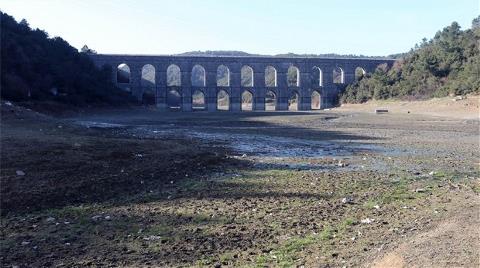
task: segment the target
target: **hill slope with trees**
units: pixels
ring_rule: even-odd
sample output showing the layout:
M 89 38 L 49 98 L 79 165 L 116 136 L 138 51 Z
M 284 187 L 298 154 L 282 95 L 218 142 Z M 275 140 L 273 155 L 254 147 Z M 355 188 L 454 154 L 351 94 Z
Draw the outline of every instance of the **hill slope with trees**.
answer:
M 106 68 L 101 70 L 95 67 L 93 63 L 86 53 L 80 53 L 60 37 L 49 38 L 48 34 L 44 31 L 39 29 L 31 29 L 25 19 L 19 23 L 12 17 L 7 14 L 0 12 L 1 22 L 1 97 L 5 100 L 24 102 L 39 102 L 60 103 L 75 107 L 90 105 L 101 105 L 105 104 L 112 105 L 127 104 L 133 100 L 129 94 L 115 87 L 111 80 L 111 70 Z
M 259 56 L 264 57 L 294 58 L 296 57 L 313 58 L 394 58 L 400 54 L 391 55 L 387 56 L 371 56 L 348 54 L 344 55 L 344 54 L 329 53 L 325 54 L 299 54 L 291 53 L 271 55 L 253 54 L 241 51 L 225 51 L 221 50 L 217 51 L 212 51 L 206 50 L 208 51 L 193 51 L 181 53 L 175 55 L 182 56 L 210 56 L 214 57 L 219 56 L 245 57 L 255 57 Z
M 480 94 L 480 37 L 479 16 L 473 21 L 471 29 L 461 30 L 460 26 L 455 22 L 437 33 L 431 40 L 424 39 L 420 45 L 416 45 L 414 49 L 399 58 L 390 69 L 385 65 L 379 66 L 373 74 L 368 74 L 347 87 L 341 98 L 342 102 L 349 103 L 360 103 L 372 99 L 386 99 L 390 98 L 407 99 L 425 99 L 433 97 L 440 97 L 449 95 Z

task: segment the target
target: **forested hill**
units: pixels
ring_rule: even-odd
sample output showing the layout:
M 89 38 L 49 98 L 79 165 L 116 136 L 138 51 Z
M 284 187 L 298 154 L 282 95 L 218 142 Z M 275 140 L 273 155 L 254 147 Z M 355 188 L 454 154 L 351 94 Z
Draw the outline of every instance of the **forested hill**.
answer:
M 388 58 L 390 57 L 376 56 L 355 55 L 351 54 L 345 55 L 332 53 L 324 54 L 300 54 L 290 53 L 273 55 L 251 54 L 246 52 L 240 51 L 224 51 L 221 50 L 217 51 L 193 51 L 181 53 L 176 55 L 183 56 L 244 56 L 242 57 L 251 56 L 279 57 L 285 58 L 292 57 L 296 57 L 319 58 Z
M 208 51 L 194 51 L 186 52 L 178 54 L 176 55 L 183 56 L 259 56 L 261 55 L 246 53 L 248 52 L 238 51 L 210 51 L 206 50 Z
M 361 77 L 353 84 L 348 86 L 342 97 L 342 102 L 357 103 L 364 102 L 371 99 L 386 99 L 390 98 L 407 99 L 422 99 L 452 95 L 461 95 L 471 93 L 480 94 L 480 16 L 473 20 L 472 29 L 462 30 L 456 22 L 436 33 L 431 40 L 424 39 L 421 44 L 417 45 L 409 52 L 401 56 L 389 70 L 385 65 L 379 67 L 374 73 Z
M 106 69 L 102 70 L 96 68 L 90 58 L 73 47 L 60 37 L 49 38 L 48 34 L 44 31 L 39 29 L 31 29 L 26 21 L 16 22 L 14 18 L 0 11 L 1 23 L 1 97 L 5 100 L 40 103 L 64 103 L 65 107 L 74 106 L 97 105 L 107 104 L 112 105 L 129 103 L 132 99 L 129 93 L 123 92 L 114 86 L 111 80 L 111 71 Z

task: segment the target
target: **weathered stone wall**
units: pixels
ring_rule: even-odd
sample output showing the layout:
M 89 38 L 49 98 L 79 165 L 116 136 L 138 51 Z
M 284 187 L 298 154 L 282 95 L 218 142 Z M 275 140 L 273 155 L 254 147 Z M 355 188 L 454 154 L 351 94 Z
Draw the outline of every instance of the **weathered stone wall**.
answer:
M 217 106 L 217 92 L 222 89 L 229 93 L 231 111 L 241 111 L 241 93 L 248 89 L 254 96 L 253 110 L 265 110 L 265 95 L 268 90 L 272 90 L 276 95 L 277 101 L 276 110 L 288 110 L 288 98 L 296 91 L 299 96 L 298 110 L 311 110 L 311 95 L 313 91 L 318 91 L 321 95 L 321 109 L 332 107 L 338 103 L 338 95 L 347 85 L 355 80 L 355 69 L 360 66 L 367 72 L 373 72 L 378 65 L 385 63 L 391 65 L 394 60 L 384 59 L 342 58 L 289 58 L 267 57 L 236 57 L 166 56 L 94 54 L 90 56 L 98 67 L 106 65 L 112 66 L 113 82 L 117 83 L 117 66 L 123 63 L 128 65 L 130 69 L 130 83 L 122 84 L 117 84 L 121 89 L 130 90 L 140 101 L 146 88 L 141 83 L 142 67 L 147 64 L 153 65 L 155 69 L 155 80 L 156 104 L 159 109 L 167 109 L 166 100 L 168 90 L 167 83 L 167 68 L 173 63 L 181 69 L 181 85 L 179 89 L 182 99 L 182 111 L 192 111 L 192 93 L 197 89 L 201 90 L 205 95 L 207 110 L 216 112 Z M 191 70 L 197 64 L 201 65 L 206 70 L 206 87 L 191 87 Z M 224 65 L 228 67 L 230 72 L 230 87 L 217 87 L 216 74 L 219 65 Z M 246 64 L 254 69 L 254 87 L 241 87 L 241 68 Z M 292 65 L 298 68 L 300 72 L 300 82 L 298 87 L 287 87 L 287 70 Z M 265 70 L 266 66 L 273 66 L 277 72 L 277 87 L 265 87 Z M 333 84 L 333 70 L 339 66 L 344 72 L 344 84 Z M 312 84 L 312 71 L 315 66 L 322 70 L 322 86 Z

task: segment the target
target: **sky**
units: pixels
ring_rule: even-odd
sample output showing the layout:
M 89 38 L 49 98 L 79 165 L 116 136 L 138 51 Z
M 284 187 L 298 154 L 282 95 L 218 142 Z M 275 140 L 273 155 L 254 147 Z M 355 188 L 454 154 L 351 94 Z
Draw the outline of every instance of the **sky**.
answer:
M 470 28 L 472 19 L 480 14 L 480 0 L 318 0 L 128 0 L 1 0 L 0 10 L 13 16 L 18 21 L 24 18 L 29 22 L 31 27 L 43 29 L 51 36 L 60 36 L 76 48 L 81 48 L 85 44 L 99 53 L 132 54 L 174 54 L 189 51 L 222 50 L 237 50 L 251 53 L 272 55 L 291 52 L 301 54 L 319 54 L 330 53 L 381 56 L 408 51 L 425 37 L 430 39 L 438 31 L 456 21 L 464 28 Z

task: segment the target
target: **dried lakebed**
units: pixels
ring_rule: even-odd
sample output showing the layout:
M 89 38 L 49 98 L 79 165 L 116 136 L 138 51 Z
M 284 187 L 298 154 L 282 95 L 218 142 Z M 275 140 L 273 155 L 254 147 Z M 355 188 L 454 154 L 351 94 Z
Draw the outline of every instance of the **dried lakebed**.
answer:
M 22 183 L 22 188 L 37 187 L 16 193 L 26 198 L 46 187 L 45 195 L 67 190 L 84 191 L 86 197 L 69 203 L 63 199 L 56 199 L 35 210 L 23 210 L 21 206 L 5 215 L 2 225 L 5 237 L 2 241 L 2 263 L 8 266 L 208 266 L 352 267 L 389 263 L 387 258 L 401 259 L 406 266 L 456 266 L 477 267 L 479 256 L 474 247 L 478 242 L 473 226 L 478 226 L 479 191 L 478 150 L 478 122 L 416 116 L 359 114 L 326 112 L 308 113 L 245 113 L 241 114 L 161 113 L 146 111 L 119 111 L 45 123 L 4 121 L 2 159 L 16 159 L 3 162 L 2 178 L 6 178 L 10 191 L 17 191 L 11 182 Z M 64 189 L 53 183 L 38 186 L 30 182 L 52 179 L 77 182 Z M 440 236 L 437 229 L 447 225 L 450 231 L 456 225 L 463 231 Z M 29 165 L 42 163 L 37 158 L 50 164 L 44 169 L 31 169 Z M 104 199 L 88 197 L 91 192 L 109 195 Z M 408 251 L 405 242 L 416 246 L 417 253 Z M 21 169 L 26 175 L 19 178 L 14 172 Z M 95 186 L 96 180 L 102 187 L 86 187 L 82 183 Z M 429 241 L 435 241 L 435 248 L 428 248 Z M 78 174 L 70 171 L 84 166 Z M 103 186 L 112 191 L 103 193 Z M 38 151 L 55 153 L 34 154 Z M 32 133 L 36 135 L 32 144 Z

